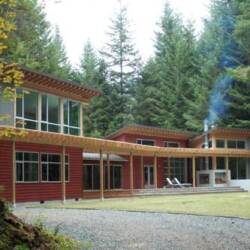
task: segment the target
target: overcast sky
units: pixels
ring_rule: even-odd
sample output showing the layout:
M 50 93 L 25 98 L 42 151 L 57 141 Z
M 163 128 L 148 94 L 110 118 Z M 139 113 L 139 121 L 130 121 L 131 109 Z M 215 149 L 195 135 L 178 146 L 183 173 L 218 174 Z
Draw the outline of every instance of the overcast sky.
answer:
M 83 44 L 89 38 L 96 50 L 101 49 L 103 45 L 107 40 L 106 32 L 110 23 L 110 19 L 118 5 L 117 0 L 45 0 L 46 4 L 45 7 L 47 18 L 52 24 L 58 26 L 65 45 L 68 57 L 73 65 L 77 66 L 79 62 L 79 58 L 83 50 Z M 145 60 L 154 53 L 153 42 L 155 37 L 154 34 L 157 28 L 156 24 L 161 16 L 164 8 L 165 0 L 122 0 L 128 8 L 129 17 L 132 27 L 136 45 L 139 50 L 142 57 Z M 185 20 L 189 19 L 194 21 L 197 32 L 197 35 L 203 28 L 202 19 L 208 16 L 208 8 L 210 0 L 168 0 L 174 10 L 182 14 Z

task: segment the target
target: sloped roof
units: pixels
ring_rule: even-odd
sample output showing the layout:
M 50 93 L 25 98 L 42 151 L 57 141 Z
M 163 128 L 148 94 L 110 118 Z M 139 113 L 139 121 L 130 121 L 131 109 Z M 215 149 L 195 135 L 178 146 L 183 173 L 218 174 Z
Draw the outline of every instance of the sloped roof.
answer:
M 83 102 L 89 102 L 92 97 L 99 96 L 100 92 L 94 89 L 69 80 L 64 80 L 51 75 L 40 72 L 21 66 L 20 68 L 24 74 L 24 82 L 23 86 L 32 89 L 43 92 L 76 100 Z
M 149 136 L 166 137 L 174 137 L 174 138 L 187 140 L 197 135 L 197 133 L 186 131 L 177 130 L 173 130 L 162 128 L 149 126 L 134 124 L 132 124 L 120 129 L 113 133 L 107 136 L 106 139 L 113 139 L 123 134 L 132 134 Z

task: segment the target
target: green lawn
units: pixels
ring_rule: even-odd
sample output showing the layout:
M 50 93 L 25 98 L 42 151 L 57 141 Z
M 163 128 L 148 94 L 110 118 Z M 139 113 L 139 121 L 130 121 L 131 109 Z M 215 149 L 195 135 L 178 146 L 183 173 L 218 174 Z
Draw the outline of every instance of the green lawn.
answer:
M 245 218 L 250 218 L 250 193 L 229 193 L 225 194 L 212 194 L 192 195 L 166 196 L 144 197 L 125 198 L 107 199 L 103 201 L 97 200 L 84 200 L 77 202 L 67 202 L 63 205 L 59 203 L 49 203 L 42 205 L 42 207 L 51 208 L 63 208 L 86 209 L 105 209 L 116 210 L 137 211 L 160 212 L 206 215 L 225 216 L 229 216 Z

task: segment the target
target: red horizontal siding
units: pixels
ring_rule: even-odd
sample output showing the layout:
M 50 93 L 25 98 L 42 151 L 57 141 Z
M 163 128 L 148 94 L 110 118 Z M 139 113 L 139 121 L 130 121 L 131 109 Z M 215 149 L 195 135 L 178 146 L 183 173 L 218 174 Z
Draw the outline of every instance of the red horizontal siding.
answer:
M 0 194 L 0 196 L 2 196 L 9 201 L 11 201 L 12 197 L 12 143 L 13 142 L 0 140 L 0 187 L 1 185 L 4 189 L 3 193 Z
M 61 183 L 16 183 L 16 198 L 17 202 L 33 201 L 37 201 L 56 200 L 62 199 L 62 188 Z M 80 198 L 82 195 L 83 186 L 82 175 L 82 150 L 78 148 L 66 148 L 66 152 L 69 156 L 69 166 L 70 174 L 69 172 L 70 179 L 66 186 L 66 198 Z M 63 148 L 56 146 L 46 145 L 25 143 L 18 142 L 16 145 L 16 151 L 29 151 L 41 153 L 61 153 Z

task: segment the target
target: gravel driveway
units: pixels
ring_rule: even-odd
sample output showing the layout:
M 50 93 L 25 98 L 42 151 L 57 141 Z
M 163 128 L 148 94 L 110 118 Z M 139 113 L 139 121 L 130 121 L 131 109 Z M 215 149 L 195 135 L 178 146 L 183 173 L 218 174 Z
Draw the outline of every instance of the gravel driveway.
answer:
M 178 215 L 159 213 L 126 212 L 116 211 L 87 210 L 69 209 L 48 209 L 26 208 L 17 208 L 14 213 L 29 222 L 40 216 L 44 221 L 46 226 L 53 229 L 60 224 L 60 232 L 64 233 L 78 240 L 91 241 L 93 245 L 93 249 L 141 249 L 145 250 L 150 249 L 174 249 L 179 250 L 186 249 L 193 250 L 197 249 L 201 250 L 210 249 L 250 249 L 250 220 L 246 220 L 214 217 L 185 215 Z

